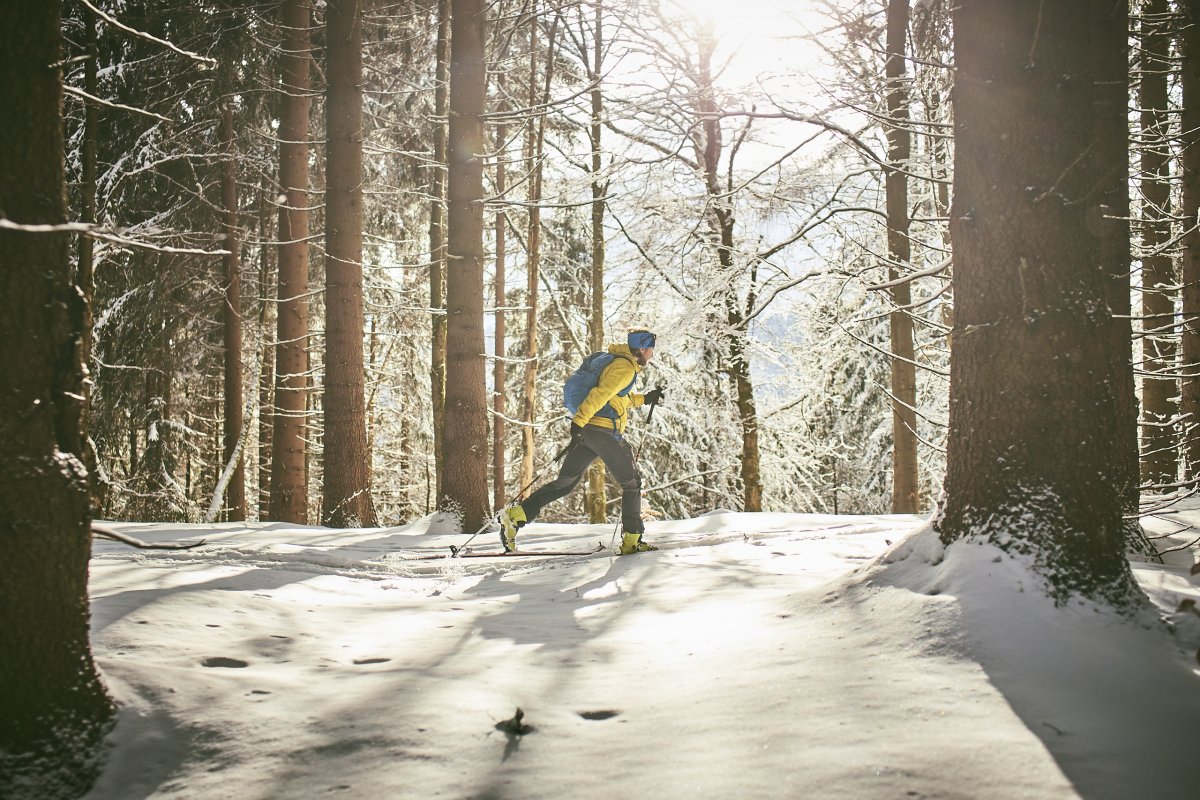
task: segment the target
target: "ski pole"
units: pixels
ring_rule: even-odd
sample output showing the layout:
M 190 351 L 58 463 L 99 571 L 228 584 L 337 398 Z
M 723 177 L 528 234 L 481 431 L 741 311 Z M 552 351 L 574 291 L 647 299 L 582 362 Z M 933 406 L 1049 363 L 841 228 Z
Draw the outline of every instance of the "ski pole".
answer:
M 471 541 L 488 528 L 491 524 L 491 519 L 489 519 L 462 544 L 458 546 L 454 545 L 449 546 L 451 553 L 450 557 L 454 558 L 459 556 L 459 554 L 465 550 Z

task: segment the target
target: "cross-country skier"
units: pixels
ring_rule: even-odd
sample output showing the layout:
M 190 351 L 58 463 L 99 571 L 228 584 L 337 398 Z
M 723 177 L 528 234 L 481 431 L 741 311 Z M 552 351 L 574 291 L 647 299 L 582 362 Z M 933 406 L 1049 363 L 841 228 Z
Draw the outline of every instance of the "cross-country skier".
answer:
M 580 481 L 588 467 L 599 457 L 622 490 L 622 510 L 623 534 L 619 553 L 628 554 L 658 549 L 643 540 L 644 526 L 641 516 L 641 478 L 631 446 L 623 437 L 629 408 L 657 404 L 664 396 L 661 387 L 641 395 L 632 391 L 636 378 L 654 356 L 656 335 L 642 327 L 628 331 L 627 342 L 609 344 L 606 353 L 593 353 L 567 382 L 564 392 L 567 408 L 574 412 L 570 425 L 570 443 L 557 478 L 532 493 L 524 502 L 507 507 L 498 514 L 501 542 L 506 552 L 516 552 L 516 536 L 520 528 L 534 520 L 545 505 L 568 494 Z

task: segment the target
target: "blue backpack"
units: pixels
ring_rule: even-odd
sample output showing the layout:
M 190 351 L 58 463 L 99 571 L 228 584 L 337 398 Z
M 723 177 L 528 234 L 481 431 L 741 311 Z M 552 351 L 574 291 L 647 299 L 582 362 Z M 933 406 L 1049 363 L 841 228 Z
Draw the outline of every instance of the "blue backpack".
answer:
M 619 356 L 606 352 L 595 352 L 585 358 L 581 365 L 567 380 L 564 385 L 564 405 L 572 415 L 578 413 L 579 408 L 593 388 L 598 384 L 601 372 Z M 607 402 L 596 414 L 616 421 L 617 413 Z M 631 391 L 636 381 L 636 371 L 634 377 L 626 387 L 616 394 L 623 397 Z M 629 360 L 626 356 L 619 357 Z

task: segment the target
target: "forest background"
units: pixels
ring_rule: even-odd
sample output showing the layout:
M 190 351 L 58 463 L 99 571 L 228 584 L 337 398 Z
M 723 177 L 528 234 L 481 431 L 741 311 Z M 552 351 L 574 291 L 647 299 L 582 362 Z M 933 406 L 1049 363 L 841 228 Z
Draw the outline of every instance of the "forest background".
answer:
M 889 95 L 884 5 L 815 6 L 796 16 L 762 2 L 740 27 L 703 4 L 514 2 L 488 5 L 481 163 L 484 182 L 484 297 L 464 301 L 446 266 L 447 159 L 449 60 L 449 3 L 365 3 L 354 19 L 361 45 L 339 55 L 330 31 L 337 22 L 325 4 L 122 3 L 114 26 L 85 5 L 67 4 L 64 31 L 73 60 L 68 95 L 69 178 L 78 215 L 111 235 L 84 241 L 93 312 L 91 423 L 99 516 L 132 520 L 270 519 L 331 524 L 401 523 L 440 507 L 459 511 L 473 530 L 484 511 L 512 501 L 561 447 L 565 425 L 559 386 L 584 356 L 639 322 L 660 332 L 659 352 L 647 381 L 668 386 L 667 400 L 639 441 L 648 505 L 669 519 L 717 507 L 862 513 L 928 510 L 943 474 L 950 297 L 948 259 L 948 11 L 941 3 L 922 4 L 910 21 L 912 48 Z M 446 350 L 446 323 L 464 302 L 477 312 L 488 362 L 482 381 Z M 614 491 L 598 473 L 585 493 L 553 510 L 561 519 L 600 518 Z M 331 430 L 336 420 L 358 417 L 366 444 Z M 331 357 L 355 365 L 361 339 L 361 377 L 335 374 Z M 334 195 L 339 142 L 350 147 L 342 189 Z M 361 260 L 361 299 L 334 297 L 338 286 L 355 285 Z M 906 199 L 888 206 L 887 183 L 903 181 Z M 363 55 L 347 80 L 337 60 Z M 897 430 L 900 489 L 891 487 Z M 480 465 L 455 475 L 467 451 Z M 446 402 L 454 442 L 445 450 Z M 471 422 L 454 417 L 465 402 Z
M 737 15 L 717 4 L 522 2 L 487 5 L 486 40 L 477 44 L 487 80 L 478 142 L 449 145 L 450 3 L 367 3 L 340 23 L 324 4 L 66 5 L 68 169 L 75 216 L 106 234 L 80 241 L 80 283 L 92 302 L 90 421 L 99 516 L 132 520 L 271 519 L 332 524 L 399 523 L 442 507 L 462 513 L 470 530 L 539 475 L 563 441 L 559 386 L 584 356 L 639 322 L 661 333 L 659 354 L 647 380 L 669 386 L 667 399 L 639 444 L 648 504 L 668 519 L 710 509 L 916 512 L 931 509 L 944 476 L 949 335 L 953 322 L 949 222 L 952 173 L 950 27 L 946 3 L 816 3 L 791 13 L 764 2 Z M 1172 492 L 1195 484 L 1196 344 L 1189 337 L 1194 188 L 1188 179 L 1186 10 L 1161 1 L 1134 4 L 1130 54 L 1131 316 L 1141 399 L 1143 488 Z M 456 284 L 446 264 L 447 152 L 476 147 L 483 180 L 482 288 Z M 599 466 L 585 494 L 553 511 L 562 519 L 601 519 L 610 497 Z M 446 353 L 447 322 L 464 312 L 474 316 L 464 353 Z M 451 450 L 444 449 L 446 402 L 451 403 Z

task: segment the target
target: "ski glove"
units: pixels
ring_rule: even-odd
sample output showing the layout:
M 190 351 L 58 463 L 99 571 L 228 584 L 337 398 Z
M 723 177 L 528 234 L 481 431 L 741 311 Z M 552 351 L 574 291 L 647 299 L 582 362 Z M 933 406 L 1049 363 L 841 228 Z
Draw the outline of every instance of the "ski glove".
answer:
M 661 387 L 657 387 L 644 395 L 644 404 L 649 405 L 657 405 L 662 399 L 665 390 Z
M 572 447 L 581 442 L 582 442 L 584 434 L 584 428 L 572 421 L 570 427 L 570 446 Z

